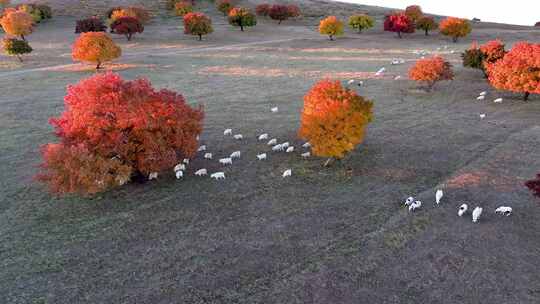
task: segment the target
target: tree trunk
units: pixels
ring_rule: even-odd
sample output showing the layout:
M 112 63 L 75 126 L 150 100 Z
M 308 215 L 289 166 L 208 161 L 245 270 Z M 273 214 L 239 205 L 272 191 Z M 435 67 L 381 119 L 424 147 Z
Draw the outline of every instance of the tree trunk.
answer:
M 453 42 L 456 43 L 458 42 L 458 37 L 453 37 Z
M 359 27 L 358 30 L 359 35 L 362 31 L 362 28 Z
M 524 99 L 524 101 L 528 101 L 529 95 L 530 97 L 530 92 L 525 92 Z
M 425 36 L 429 36 L 429 30 L 426 29 L 425 32 Z
M 331 162 L 333 162 L 334 159 L 332 158 L 331 158 L 327 159 L 327 160 L 324 164 L 324 165 L 322 166 L 327 167 L 329 166 Z
M 22 57 L 18 54 L 16 56 L 21 63 L 23 62 L 23 61 Z
M 199 41 L 203 40 L 202 39 L 202 34 L 197 35 L 199 36 Z
M 278 25 L 281 24 L 282 20 L 280 19 L 278 23 Z
M 127 40 L 130 41 L 131 41 L 132 35 L 132 33 L 128 33 L 127 35 L 126 33 Z
M 96 70 L 99 70 L 101 67 L 101 62 L 98 61 L 97 63 Z
M 398 36 L 401 40 L 402 36 L 400 31 L 396 32 L 398 33 Z
M 241 31 L 243 32 L 244 30 L 243 26 L 244 25 L 240 24 Z
M 332 42 L 333 40 L 333 35 L 329 35 L 329 38 Z
M 24 35 L 20 35 L 20 36 L 23 41 L 27 41 L 26 40 Z

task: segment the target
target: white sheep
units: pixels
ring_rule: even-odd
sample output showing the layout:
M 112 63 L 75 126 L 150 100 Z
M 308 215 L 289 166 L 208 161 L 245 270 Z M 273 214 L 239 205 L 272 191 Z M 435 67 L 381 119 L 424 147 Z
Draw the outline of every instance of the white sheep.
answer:
M 495 214 L 496 213 L 502 214 L 508 216 L 512 214 L 512 208 L 510 207 L 504 206 L 500 206 L 495 210 Z
M 402 78 L 400 77 L 402 76 L 398 75 L 394 77 L 394 80 L 398 80 Z
M 375 76 L 379 76 L 383 74 L 386 70 L 386 68 L 384 67 L 380 68 L 375 74 Z
M 232 129 L 225 129 L 223 133 L 225 136 L 230 135 L 232 135 Z
M 230 155 L 231 160 L 232 159 L 238 158 L 238 160 L 241 156 L 241 151 L 236 151 L 234 152 Z
M 186 170 L 186 168 L 185 164 L 181 163 L 179 164 L 178 164 L 174 167 L 174 171 L 176 172 Z
M 207 159 L 212 159 L 213 158 L 213 154 L 211 153 L 205 153 L 204 158 Z
M 259 135 L 258 140 L 260 141 L 268 139 L 268 136 L 270 136 L 266 133 Z
M 503 99 L 504 98 L 498 98 L 494 100 L 494 103 L 502 103 Z
M 285 177 L 289 177 L 292 176 L 292 171 L 293 170 L 289 169 L 284 171 L 282 176 L 285 178 Z
M 482 95 L 478 97 L 477 96 L 477 100 L 483 100 L 486 98 L 484 97 L 486 96 Z
M 347 84 L 349 86 L 355 83 L 355 81 L 356 80 L 352 79 L 348 81 Z
M 468 205 L 467 204 L 463 204 L 459 207 L 458 212 L 458 216 L 460 216 L 460 217 L 467 212 L 468 208 Z
M 243 139 L 243 135 L 241 134 L 237 134 L 232 137 L 237 140 L 242 140 Z
M 272 151 L 277 152 L 279 151 L 283 151 L 284 148 L 283 147 L 281 144 L 278 144 L 272 147 Z
M 483 113 L 479 115 L 480 119 L 484 119 L 487 115 Z
M 223 172 L 217 172 L 212 174 L 211 173 L 211 178 L 213 178 L 217 180 L 224 179 L 225 179 L 225 173 Z
M 311 155 L 311 153 L 309 152 L 304 152 L 306 153 L 302 153 L 301 156 L 301 157 L 305 158 L 309 158 Z
M 178 172 L 177 170 L 175 174 L 177 179 L 181 179 L 183 176 L 183 171 L 179 170 Z
M 478 207 L 477 207 L 473 210 L 472 215 L 472 222 L 474 222 L 476 223 L 479 219 L 482 213 L 483 209 L 484 208 Z
M 267 154 L 265 153 L 261 153 L 263 154 L 258 154 L 257 157 L 258 160 L 265 160 L 267 158 Z
M 412 212 L 416 210 L 417 209 L 421 208 L 422 204 L 422 202 L 420 201 L 416 201 L 412 203 L 411 204 L 409 207 L 409 212 Z
M 404 205 L 409 206 L 415 201 L 414 197 L 409 197 L 404 201 Z
M 197 151 L 199 152 L 206 151 L 206 145 L 201 145 L 198 149 Z
M 289 147 L 290 145 L 290 143 L 289 142 L 285 142 L 280 145 L 285 149 Z
M 205 168 L 201 169 L 195 172 L 195 175 L 198 176 L 206 176 L 207 174 L 207 169 L 203 169 Z
M 272 139 L 269 141 L 268 141 L 267 145 L 269 146 L 277 144 L 277 139 L 274 138 Z
M 149 180 L 153 180 L 158 178 L 158 174 L 157 172 L 154 172 L 150 173 L 148 178 Z
M 294 151 L 294 147 L 292 145 L 290 148 L 289 146 L 286 150 L 286 153 L 290 153 Z
M 484 96 L 488 94 L 486 93 L 488 92 L 484 91 L 479 94 L 480 96 Z
M 189 164 L 190 160 L 187 158 L 186 157 L 183 161 L 184 164 Z
M 443 191 L 440 189 L 439 188 L 436 192 L 436 204 L 438 205 L 443 196 Z
M 272 107 L 271 110 L 272 113 L 277 113 L 278 111 L 278 107 Z
M 304 148 L 310 148 L 311 146 L 312 145 L 308 142 L 305 143 L 301 146 Z
M 219 160 L 219 163 L 225 165 L 229 164 L 232 165 L 232 158 L 223 158 Z

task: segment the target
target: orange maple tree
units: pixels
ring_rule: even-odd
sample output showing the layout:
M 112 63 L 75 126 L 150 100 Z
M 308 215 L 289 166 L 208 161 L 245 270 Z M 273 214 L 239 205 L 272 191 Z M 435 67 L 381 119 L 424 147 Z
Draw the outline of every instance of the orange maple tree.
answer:
M 30 34 L 33 30 L 33 26 L 34 22 L 33 18 L 30 14 L 26 12 L 8 8 L 4 12 L 0 20 L 0 24 L 4 30 L 8 35 L 18 36 L 25 41 L 25 36 Z
M 526 42 L 519 42 L 500 60 L 487 66 L 489 79 L 490 83 L 497 89 L 513 91 L 514 92 L 524 93 L 524 100 L 528 100 L 529 94 L 540 94 L 540 44 L 534 44 Z
M 324 35 L 328 35 L 330 40 L 333 40 L 333 37 L 343 35 L 344 30 L 344 26 L 343 22 L 339 20 L 336 16 L 330 16 L 320 21 L 319 28 L 319 30 L 320 34 Z
M 372 102 L 360 96 L 354 91 L 343 87 L 339 81 L 333 81 L 325 79 L 320 81 L 314 85 L 304 98 L 304 105 L 301 120 L 301 126 L 299 130 L 299 137 L 310 142 L 312 146 L 312 151 L 314 155 L 340 159 L 362 142 L 365 136 L 367 125 L 372 121 L 373 117 Z
M 74 43 L 72 53 L 72 58 L 77 61 L 83 61 L 97 64 L 96 69 L 100 68 L 102 63 L 110 61 L 121 56 L 121 50 L 107 34 L 102 32 L 87 32 L 81 34 Z
M 212 33 L 213 31 L 211 20 L 209 17 L 202 13 L 188 13 L 183 17 L 184 25 L 184 34 L 197 35 L 199 38 L 199 40 L 202 40 L 202 36 Z
M 428 83 L 428 90 L 432 89 L 436 82 L 444 80 L 451 80 L 455 77 L 451 69 L 451 64 L 438 55 L 433 57 L 418 60 L 414 66 L 409 70 L 409 78 L 418 81 L 422 81 Z
M 201 108 L 193 108 L 187 104 L 182 95 L 165 89 L 159 91 L 154 89 L 149 81 L 141 79 L 126 82 L 117 74 L 109 72 L 95 75 L 69 87 L 65 99 L 65 110 L 60 116 L 49 121 L 55 128 L 59 143 L 46 144 L 42 150 L 44 161 L 38 179 L 46 183 L 52 192 L 89 194 L 99 192 L 122 185 L 134 178 L 147 177 L 149 173 L 169 170 L 183 159 L 191 157 L 195 154 L 198 146 L 197 136 L 202 132 L 202 121 L 204 114 Z
M 468 20 L 459 18 L 452 17 L 448 17 L 441 22 L 439 26 L 440 31 L 443 35 L 452 37 L 453 42 L 457 42 L 460 37 L 464 37 L 471 33 L 472 28 Z

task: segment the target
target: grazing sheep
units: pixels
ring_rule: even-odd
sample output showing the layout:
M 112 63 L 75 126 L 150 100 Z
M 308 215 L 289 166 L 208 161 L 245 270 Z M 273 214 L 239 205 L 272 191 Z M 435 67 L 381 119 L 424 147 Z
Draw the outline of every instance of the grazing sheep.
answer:
M 510 207 L 505 206 L 501 206 L 496 209 L 495 212 L 496 213 L 502 214 L 508 216 L 512 214 L 512 208 Z
M 207 159 L 212 159 L 213 158 L 213 154 L 211 153 L 205 153 L 204 158 Z
M 283 151 L 284 148 L 283 147 L 281 144 L 278 144 L 272 147 L 272 151 L 277 152 L 279 151 Z
M 504 98 L 498 98 L 494 100 L 494 103 L 502 103 L 503 99 Z
M 152 172 L 151 174 L 150 172 L 148 179 L 151 180 L 157 179 L 158 175 L 158 173 L 156 172 Z
M 348 81 L 347 84 L 349 86 L 355 83 L 355 81 L 356 80 L 352 79 Z
M 228 135 L 232 135 L 232 129 L 225 129 L 223 134 L 226 136 Z
M 282 176 L 285 178 L 285 177 L 289 177 L 292 176 L 292 171 L 293 170 L 289 169 L 285 171 L 284 171 Z
M 223 158 L 219 160 L 219 163 L 225 165 L 229 164 L 232 165 L 232 158 Z
M 278 107 L 272 107 L 271 110 L 272 113 L 277 113 L 278 111 Z
M 402 76 L 398 75 L 394 77 L 394 80 L 398 80 L 402 78 L 400 77 Z
M 280 145 L 285 149 L 289 147 L 290 143 L 289 142 L 285 142 Z
M 479 115 L 480 119 L 484 119 L 486 116 L 486 114 L 481 114 Z
M 482 95 L 478 97 L 477 96 L 477 100 L 483 100 L 486 98 L 484 97 L 486 96 Z
M 259 142 L 260 141 L 268 139 L 268 136 L 270 136 L 266 133 L 262 134 L 258 137 Z
M 364 85 L 364 81 L 359 81 L 358 84 L 359 88 L 360 87 Z
M 286 150 L 286 153 L 290 153 L 294 151 L 294 147 L 292 145 L 290 148 L 289 146 Z
M 183 171 L 179 170 L 178 172 L 177 170 L 175 174 L 177 179 L 181 179 L 183 176 Z
M 230 155 L 231 160 L 232 159 L 238 158 L 238 160 L 241 156 L 241 151 L 236 151 L 234 152 Z
M 486 93 L 488 92 L 484 91 L 479 94 L 480 96 L 484 96 L 488 94 Z
M 308 142 L 305 143 L 301 146 L 304 148 L 310 148 L 311 146 L 312 145 Z
M 201 169 L 195 172 L 195 175 L 198 176 L 206 176 L 207 174 L 207 169 L 203 169 L 205 168 Z
M 386 70 L 385 66 L 384 68 L 383 66 L 382 68 L 378 70 L 375 74 L 375 76 L 379 76 L 383 74 Z
M 190 160 L 187 158 L 186 157 L 183 161 L 184 164 L 189 164 Z
M 472 215 L 472 222 L 474 222 L 476 223 L 479 219 L 482 213 L 483 209 L 484 208 L 478 207 L 477 207 L 473 210 Z
M 460 217 L 467 212 L 468 208 L 468 205 L 467 204 L 463 204 L 459 207 L 458 212 L 458 216 L 460 216 Z
M 212 174 L 211 173 L 211 178 L 213 178 L 217 180 L 224 179 L 225 179 L 225 173 L 223 172 L 217 172 Z
M 269 146 L 277 144 L 277 139 L 273 138 L 275 139 L 270 139 L 272 140 L 268 141 L 267 145 Z
M 267 154 L 265 153 L 261 153 L 263 154 L 258 154 L 257 157 L 258 160 L 265 160 L 267 158 Z
M 243 139 L 243 135 L 241 134 L 237 134 L 232 137 L 237 140 L 242 140 Z
M 439 188 L 436 192 L 436 204 L 438 205 L 443 196 L 443 191 L 440 189 Z
M 412 212 L 416 210 L 417 209 L 421 208 L 422 204 L 422 202 L 420 201 L 416 201 L 412 203 L 411 204 L 409 207 L 409 212 Z
M 404 201 L 404 205 L 409 206 L 415 201 L 414 197 L 409 197 Z
M 306 153 L 302 153 L 301 156 L 304 158 L 308 158 L 312 155 L 311 154 L 310 152 L 304 152 Z
M 206 145 L 201 145 L 198 149 L 197 151 L 199 152 L 206 151 Z
M 174 167 L 174 171 L 176 172 L 186 170 L 186 168 L 185 164 L 181 163 L 179 164 L 178 164 Z

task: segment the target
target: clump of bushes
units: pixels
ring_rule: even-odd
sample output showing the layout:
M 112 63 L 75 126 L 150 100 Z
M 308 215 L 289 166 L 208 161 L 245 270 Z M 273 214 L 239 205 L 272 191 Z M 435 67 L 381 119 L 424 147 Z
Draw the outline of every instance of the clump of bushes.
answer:
M 472 43 L 474 44 L 461 55 L 464 67 L 468 67 L 476 69 L 481 69 L 484 73 L 487 78 L 487 75 L 484 66 L 484 61 L 485 57 L 484 54 L 476 44 L 477 43 Z
M 258 23 L 255 16 L 248 8 L 242 7 L 233 8 L 229 11 L 228 20 L 229 24 L 240 27 L 241 31 L 244 31 L 244 27 L 249 27 L 254 26 Z
M 487 65 L 488 76 L 491 85 L 498 89 L 511 91 L 524 94 L 524 101 L 528 100 L 530 94 L 540 94 L 540 44 L 534 44 L 526 42 L 521 42 L 514 45 L 512 49 L 501 59 L 492 64 Z
M 451 80 L 455 77 L 451 68 L 451 64 L 439 56 L 435 56 L 430 58 L 421 59 L 417 61 L 415 65 L 409 70 L 409 78 L 414 80 L 427 83 L 427 91 L 431 90 L 436 83 L 440 81 L 447 80 Z
M 39 23 L 44 20 L 51 19 L 52 17 L 52 10 L 48 5 L 42 4 L 21 4 L 17 6 L 16 7 L 17 10 L 22 11 L 29 13 L 32 17 L 35 23 Z
M 314 85 L 304 98 L 304 105 L 301 120 L 301 126 L 299 130 L 299 137 L 310 142 L 312 146 L 312 153 L 317 156 L 341 159 L 348 153 L 356 148 L 356 146 L 362 142 L 365 136 L 367 125 L 373 120 L 373 103 L 359 95 L 354 91 L 343 87 L 339 81 L 323 80 Z
M 111 25 L 111 33 L 122 35 L 125 35 L 128 41 L 131 41 L 132 35 L 138 33 L 143 33 L 144 27 L 141 22 L 137 18 L 131 17 L 122 17 L 116 19 Z
M 429 34 L 429 31 L 436 29 L 438 25 L 433 17 L 425 16 L 421 16 L 416 22 L 416 28 L 424 31 L 426 36 L 430 35 Z
M 85 19 L 79 20 L 76 22 L 76 26 L 75 33 L 80 34 L 78 33 L 93 32 L 105 32 L 107 28 L 107 27 L 101 19 L 96 17 L 91 17 Z
M 356 14 L 358 15 L 353 15 L 349 17 L 348 23 L 350 27 L 358 31 L 360 34 L 363 30 L 368 29 L 374 26 L 374 18 L 365 14 Z
M 459 18 L 452 17 L 448 17 L 441 22 L 439 26 L 440 31 L 443 35 L 452 37 L 453 43 L 457 42 L 460 37 L 465 37 L 472 32 L 472 28 L 468 20 Z
M 228 16 L 230 11 L 233 7 L 233 5 L 230 0 L 219 0 L 216 4 L 216 8 L 226 16 Z
M 402 33 L 415 33 L 415 25 L 413 21 L 405 14 L 400 12 L 395 13 L 390 15 L 385 16 L 384 27 L 384 31 L 396 32 L 399 38 L 402 38 Z
M 46 184 L 51 192 L 61 194 L 72 193 L 86 195 L 97 193 L 126 184 L 132 179 L 140 176 L 147 177 L 150 173 L 170 170 L 184 158 L 192 157 L 196 152 L 198 146 L 197 137 L 202 131 L 202 122 L 204 114 L 201 108 L 193 108 L 188 105 L 182 95 L 165 89 L 159 91 L 154 89 L 149 81 L 142 79 L 130 81 L 123 80 L 118 74 L 106 73 L 95 75 L 69 87 L 64 99 L 65 109 L 61 116 L 50 120 L 55 129 L 59 142 L 45 145 L 42 149 L 43 161 L 38 179 Z
M 209 17 L 202 13 L 188 13 L 183 17 L 184 25 L 184 34 L 197 35 L 199 38 L 199 40 L 202 40 L 202 36 L 212 33 L 213 31 L 211 20 Z
M 26 41 L 25 36 L 26 36 L 33 32 L 33 26 L 34 22 L 32 16 L 26 12 L 18 10 L 12 9 L 5 9 L 4 13 L 0 19 L 0 24 L 5 32 L 9 35 L 13 36 L 17 36 Z
M 333 38 L 339 36 L 343 35 L 344 30 L 344 26 L 342 21 L 341 21 L 335 16 L 330 16 L 320 21 L 319 28 L 319 30 L 320 34 L 324 35 L 328 35 L 330 40 L 333 40 Z
M 13 56 L 15 56 L 20 60 L 18 61 L 23 62 L 22 56 L 20 55 L 31 53 L 33 49 L 31 47 L 28 43 L 27 41 L 21 39 L 13 38 L 4 38 L 3 41 L 3 48 L 6 54 Z
M 103 32 L 87 32 L 81 34 L 74 43 L 72 53 L 73 60 L 88 62 L 96 64 L 96 70 L 100 68 L 102 63 L 109 62 L 121 56 L 121 50 L 107 34 Z
M 499 40 L 494 40 L 489 42 L 479 47 L 475 43 L 467 50 L 462 54 L 463 66 L 482 70 L 487 79 L 487 75 L 488 77 L 487 70 L 488 66 L 498 61 L 504 57 L 506 53 L 505 49 L 505 45 Z

